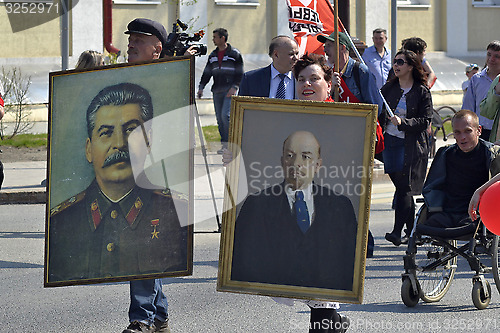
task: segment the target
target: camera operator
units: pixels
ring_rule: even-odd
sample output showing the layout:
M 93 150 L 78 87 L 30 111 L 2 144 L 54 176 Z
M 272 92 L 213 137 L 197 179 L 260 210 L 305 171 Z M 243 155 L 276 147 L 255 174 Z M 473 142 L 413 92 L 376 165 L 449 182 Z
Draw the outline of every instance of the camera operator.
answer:
M 183 32 L 179 33 L 178 30 L 179 28 L 183 30 L 188 29 L 188 24 L 183 23 L 179 18 L 173 25 L 172 32 L 168 36 L 166 42 L 164 45 L 164 50 L 165 55 L 170 56 L 174 56 L 185 55 L 188 50 L 190 55 L 200 56 L 207 54 L 207 46 L 199 42 L 203 38 L 204 34 L 204 30 L 199 31 L 190 36 L 188 33 Z
M 243 60 L 241 54 L 238 50 L 227 43 L 228 33 L 226 29 L 219 28 L 213 31 L 213 41 L 216 47 L 210 54 L 201 78 L 197 95 L 200 99 L 203 95 L 203 89 L 209 81 L 211 76 L 213 79 L 212 90 L 214 107 L 219 131 L 221 138 L 222 147 L 217 153 L 222 154 L 227 145 L 229 130 L 229 123 L 231 96 L 236 94 L 243 75 Z

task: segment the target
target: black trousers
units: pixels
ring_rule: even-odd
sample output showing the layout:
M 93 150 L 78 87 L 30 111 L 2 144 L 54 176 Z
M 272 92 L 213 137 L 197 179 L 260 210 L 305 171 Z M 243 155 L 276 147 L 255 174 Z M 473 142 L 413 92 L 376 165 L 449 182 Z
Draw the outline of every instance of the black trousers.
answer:
M 4 179 L 3 165 L 1 161 L 0 162 L 0 190 Z
M 340 316 L 335 309 L 329 308 L 311 308 L 310 321 L 310 326 L 309 333 L 332 333 L 337 332 L 336 328 L 340 328 L 341 324 Z
M 427 219 L 424 224 L 429 226 L 443 228 L 452 228 L 467 225 L 473 222 L 470 218 L 468 214 L 455 214 L 444 212 L 437 212 L 435 213 L 430 213 Z
M 406 225 L 407 229 L 407 235 L 411 232 L 413 225 L 415 213 L 415 204 L 408 183 L 406 179 L 407 175 L 403 175 L 402 172 L 396 172 L 392 173 L 389 173 L 389 176 L 394 185 L 396 189 L 395 194 L 396 203 L 395 212 L 395 220 L 393 229 L 392 233 L 398 236 L 400 236 L 404 226 Z

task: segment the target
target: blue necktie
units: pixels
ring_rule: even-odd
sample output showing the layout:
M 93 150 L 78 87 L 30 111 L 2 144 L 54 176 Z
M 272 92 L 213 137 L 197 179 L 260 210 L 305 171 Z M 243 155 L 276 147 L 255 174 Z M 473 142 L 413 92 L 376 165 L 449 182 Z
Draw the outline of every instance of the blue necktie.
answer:
M 279 76 L 281 80 L 278 86 L 276 94 L 276 98 L 281 99 L 285 99 L 286 97 L 285 82 L 284 82 L 286 74 L 279 74 Z
M 296 199 L 294 204 L 295 208 L 296 216 L 298 225 L 302 232 L 305 233 L 308 229 L 310 225 L 309 219 L 309 215 L 306 203 L 304 200 L 304 195 L 302 191 L 298 191 L 294 194 Z

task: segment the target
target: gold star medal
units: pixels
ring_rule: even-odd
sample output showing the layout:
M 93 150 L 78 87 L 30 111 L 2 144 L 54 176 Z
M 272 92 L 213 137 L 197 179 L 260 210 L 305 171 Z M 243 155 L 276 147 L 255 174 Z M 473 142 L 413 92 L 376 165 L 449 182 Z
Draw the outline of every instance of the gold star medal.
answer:
M 159 239 L 158 235 L 159 233 L 156 228 L 159 223 L 159 219 L 153 219 L 155 220 L 151 220 L 151 224 L 153 228 L 152 237 L 152 239 L 156 238 Z

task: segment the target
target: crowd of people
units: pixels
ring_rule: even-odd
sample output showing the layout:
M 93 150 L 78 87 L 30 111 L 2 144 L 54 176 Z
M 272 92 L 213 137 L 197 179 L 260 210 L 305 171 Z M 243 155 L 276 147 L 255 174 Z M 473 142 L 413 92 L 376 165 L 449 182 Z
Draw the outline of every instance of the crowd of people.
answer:
M 374 29 L 373 34 L 373 45 L 365 50 L 361 62 L 350 57 L 349 52 L 354 46 L 346 33 L 339 33 L 339 68 L 334 68 L 333 61 L 336 57 L 335 34 L 328 36 L 319 35 L 318 40 L 323 43 L 325 56 L 306 54 L 299 58 L 298 46 L 294 39 L 283 35 L 274 37 L 269 43 L 269 56 L 272 62 L 268 66 L 247 72 L 243 72 L 243 58 L 238 49 L 228 43 L 228 32 L 223 27 L 213 30 L 213 42 L 216 47 L 210 54 L 199 84 L 197 95 L 201 99 L 205 87 L 211 78 L 214 107 L 222 143 L 219 153 L 223 153 L 229 139 L 229 124 L 231 95 L 323 101 L 332 102 L 334 86 L 340 87 L 340 102 L 375 104 L 379 106 L 379 121 L 384 131 L 385 148 L 379 157 L 396 190 L 394 198 L 395 214 L 393 230 L 385 235 L 386 240 L 397 246 L 406 243 L 413 224 L 415 209 L 413 195 L 421 194 L 426 176 L 428 159 L 428 128 L 431 122 L 433 106 L 430 89 L 436 80 L 436 76 L 425 56 L 427 44 L 420 37 L 405 38 L 393 58 L 386 47 L 387 33 L 385 29 Z M 470 155 L 480 156 L 493 145 L 486 141 L 500 143 L 499 119 L 500 99 L 500 41 L 492 41 L 487 47 L 486 65 L 481 71 L 476 64 L 467 65 L 462 110 L 454 118 L 453 125 L 457 140 L 457 147 L 445 156 L 460 168 Z M 122 333 L 149 332 L 169 332 L 167 302 L 160 279 L 130 281 L 129 325 Z M 164 58 L 167 32 L 161 23 L 146 19 L 135 19 L 127 25 L 128 43 L 128 63 Z M 350 320 L 336 311 L 341 307 L 337 302 L 305 302 L 311 309 L 311 332 L 345 332 L 348 328 Z M 482 194 L 492 184 L 500 179 L 500 174 L 489 179 L 486 169 L 466 190 L 457 189 L 461 204 L 470 204 L 468 212 L 473 222 L 477 217 L 476 210 Z M 311 182 L 294 187 L 288 198 L 291 210 L 295 210 L 300 203 L 306 210 L 304 233 L 314 230 L 312 221 L 319 225 L 322 214 L 314 214 L 315 200 L 305 189 L 311 186 Z M 312 158 L 320 164 L 319 143 L 312 133 L 306 132 L 295 132 L 284 143 L 282 162 L 286 162 L 285 150 L 304 150 L 303 144 L 311 143 Z M 81 53 L 76 69 L 94 68 L 103 65 L 103 55 L 91 50 Z M 435 225 L 463 223 L 464 209 L 460 206 L 460 216 L 446 216 L 446 220 L 436 218 Z M 366 257 L 373 256 L 374 242 L 370 232 Z M 325 319 L 338 324 L 324 328 L 321 324 Z M 0 187 L 3 179 L 2 165 L 0 161 Z M 4 113 L 1 93 L 0 120 Z M 297 192 L 306 191 L 306 201 Z M 189 48 L 185 54 L 194 54 L 196 50 Z M 490 160 L 477 162 L 483 165 L 490 164 Z M 383 98 L 391 110 L 390 114 L 384 105 Z M 451 178 L 461 173 L 450 171 Z M 445 178 L 445 184 L 451 183 Z
M 386 29 L 374 29 L 373 34 L 373 45 L 364 51 L 362 63 L 349 57 L 349 52 L 354 46 L 345 33 L 339 33 L 339 68 L 335 69 L 332 61 L 336 58 L 335 35 L 319 35 L 318 40 L 323 43 L 327 66 L 321 56 L 305 55 L 297 60 L 297 46 L 293 40 L 285 36 L 277 36 L 271 41 L 269 54 L 273 61 L 269 66 L 243 74 L 239 95 L 244 96 L 332 101 L 334 86 L 339 86 L 341 102 L 378 104 L 379 108 L 379 121 L 384 131 L 384 150 L 378 157 L 384 164 L 384 169 L 396 188 L 394 199 L 395 217 L 393 230 L 385 235 L 386 240 L 397 246 L 407 243 L 415 216 L 414 196 L 422 193 L 428 167 L 428 138 L 433 112 L 431 89 L 437 77 L 425 55 L 427 46 L 426 42 L 417 36 L 402 40 L 401 47 L 392 59 L 391 51 L 386 48 L 387 34 Z M 444 227 L 471 223 L 477 218 L 476 211 L 480 197 L 487 187 L 500 179 L 497 175 L 487 182 L 490 167 L 497 164 L 493 162 L 499 150 L 486 140 L 494 142 L 500 140 L 499 124 L 500 86 L 498 82 L 500 71 L 500 49 L 497 40 L 488 44 L 486 66 L 481 72 L 476 64 L 467 65 L 466 74 L 469 80 L 463 85 L 464 95 L 463 110 L 457 113 L 451 122 L 458 143 L 446 149 L 446 158 L 437 159 L 432 178 L 425 183 L 427 193 L 434 193 L 435 178 L 454 191 L 444 191 L 444 213 L 431 215 L 429 224 Z M 310 332 L 344 332 L 348 327 L 349 319 L 337 312 L 341 305 L 334 302 L 304 302 L 311 307 Z M 458 186 L 460 177 L 470 173 L 471 167 L 470 158 L 476 159 L 483 173 L 467 182 L 467 188 Z M 320 324 L 325 319 L 337 323 L 336 329 L 322 328 Z M 373 238 L 369 237 L 367 256 L 373 256 Z M 289 200 L 292 210 L 300 199 L 290 196 Z M 382 99 L 384 98 L 393 113 L 387 111 Z M 469 217 L 465 217 L 470 200 Z M 439 156 L 444 156 L 444 150 L 440 150 Z M 489 122 L 480 118 L 494 119 Z

